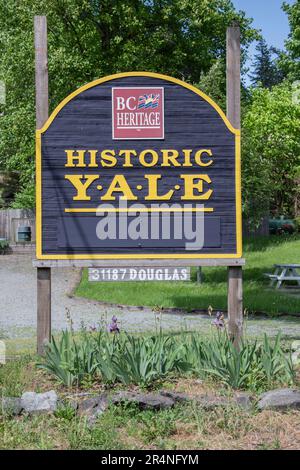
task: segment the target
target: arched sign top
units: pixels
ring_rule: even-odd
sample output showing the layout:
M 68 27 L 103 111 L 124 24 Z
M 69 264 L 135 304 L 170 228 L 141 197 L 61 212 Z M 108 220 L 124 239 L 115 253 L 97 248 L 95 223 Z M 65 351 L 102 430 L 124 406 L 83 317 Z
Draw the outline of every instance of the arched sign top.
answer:
M 242 249 L 240 149 L 240 130 L 234 128 L 218 105 L 208 96 L 195 87 L 175 78 L 152 72 L 127 72 L 104 77 L 83 86 L 66 97 L 57 107 L 36 135 L 37 221 L 37 259 L 154 259 L 241 258 Z
M 161 79 L 181 86 L 193 92 L 202 98 L 212 106 L 220 116 L 230 132 L 238 136 L 240 135 L 240 130 L 233 127 L 225 114 L 218 104 L 202 91 L 194 86 L 176 78 L 167 75 L 151 72 L 126 72 L 122 73 L 119 73 L 107 76 L 97 79 L 82 86 L 73 92 L 64 99 L 60 103 L 53 111 L 44 125 L 41 129 L 37 130 L 37 135 L 43 134 L 47 130 L 58 114 L 71 100 L 83 92 L 98 85 L 114 80 L 127 77 L 147 77 Z

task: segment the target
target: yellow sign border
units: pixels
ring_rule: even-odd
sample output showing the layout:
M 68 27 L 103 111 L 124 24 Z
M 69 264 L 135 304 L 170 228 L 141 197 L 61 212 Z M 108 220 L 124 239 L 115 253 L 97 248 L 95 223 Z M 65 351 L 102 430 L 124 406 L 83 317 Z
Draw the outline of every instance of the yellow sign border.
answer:
M 238 258 L 242 258 L 242 227 L 241 204 L 241 134 L 239 129 L 235 129 L 219 106 L 209 97 L 204 93 L 195 87 L 180 80 L 166 75 L 150 72 L 127 72 L 107 76 L 93 81 L 81 87 L 66 97 L 54 110 L 42 128 L 36 131 L 36 255 L 37 259 L 67 259 L 71 260 L 80 259 L 198 259 L 207 259 L 211 258 L 220 259 L 224 258 L 229 259 Z M 86 90 L 105 82 L 120 78 L 142 76 L 160 79 L 177 84 L 192 91 L 196 94 L 200 96 L 212 106 L 220 116 L 229 130 L 235 135 L 235 168 L 236 216 L 236 240 L 237 252 L 230 254 L 157 254 L 150 253 L 144 254 L 69 254 L 62 255 L 56 254 L 42 254 L 42 166 L 41 139 L 42 135 L 49 127 L 57 115 L 64 106 L 76 96 Z

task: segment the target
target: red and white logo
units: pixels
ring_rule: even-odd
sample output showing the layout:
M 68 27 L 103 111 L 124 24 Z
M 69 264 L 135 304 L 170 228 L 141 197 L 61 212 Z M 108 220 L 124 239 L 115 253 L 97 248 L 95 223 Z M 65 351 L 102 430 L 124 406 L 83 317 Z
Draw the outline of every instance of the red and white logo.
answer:
M 121 87 L 117 88 L 112 88 L 112 138 L 117 140 L 128 139 L 164 139 L 164 89 L 161 87 Z

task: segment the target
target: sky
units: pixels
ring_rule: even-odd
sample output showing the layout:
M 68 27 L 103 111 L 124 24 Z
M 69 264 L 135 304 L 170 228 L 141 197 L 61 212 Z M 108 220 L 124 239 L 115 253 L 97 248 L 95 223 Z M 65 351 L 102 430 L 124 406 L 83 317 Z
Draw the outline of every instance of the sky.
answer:
M 284 0 L 232 0 L 236 8 L 236 9 L 245 11 L 247 17 L 253 18 L 253 26 L 261 31 L 268 44 L 276 47 L 280 49 L 284 49 L 284 42 L 288 37 L 289 31 L 289 25 L 286 13 L 282 11 L 281 6 Z M 247 65 L 250 66 L 255 52 L 255 42 L 249 50 L 250 59 Z M 294 0 L 286 0 L 286 3 L 294 4 Z M 248 85 L 250 81 L 248 77 L 245 81 Z

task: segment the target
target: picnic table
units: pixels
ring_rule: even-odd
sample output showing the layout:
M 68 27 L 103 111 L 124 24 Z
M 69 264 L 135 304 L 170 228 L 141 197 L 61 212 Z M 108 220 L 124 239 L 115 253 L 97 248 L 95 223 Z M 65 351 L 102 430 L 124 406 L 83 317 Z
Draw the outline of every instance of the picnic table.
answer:
M 276 282 L 276 288 L 279 289 L 284 281 L 293 281 L 297 282 L 299 289 L 300 287 L 300 264 L 275 264 L 274 266 L 275 270 L 274 274 L 264 273 L 270 280 L 270 285 L 273 287 Z

